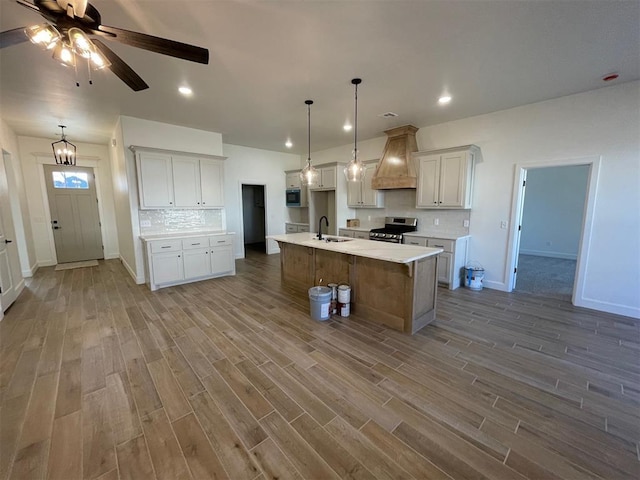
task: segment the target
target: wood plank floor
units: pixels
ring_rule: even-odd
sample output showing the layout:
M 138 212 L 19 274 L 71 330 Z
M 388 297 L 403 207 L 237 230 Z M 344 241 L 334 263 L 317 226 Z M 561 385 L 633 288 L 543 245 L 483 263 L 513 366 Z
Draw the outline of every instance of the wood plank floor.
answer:
M 309 318 L 306 294 L 281 287 L 278 257 L 251 253 L 237 264 L 238 275 L 153 292 L 134 283 L 118 261 L 101 261 L 98 267 L 55 272 L 53 268 L 41 268 L 0 324 L 0 479 L 291 479 L 371 478 L 622 479 L 640 478 L 640 324 L 628 318 L 581 309 L 555 299 L 502 292 L 439 289 L 437 321 L 412 337 L 386 329 L 354 316 L 316 323 Z

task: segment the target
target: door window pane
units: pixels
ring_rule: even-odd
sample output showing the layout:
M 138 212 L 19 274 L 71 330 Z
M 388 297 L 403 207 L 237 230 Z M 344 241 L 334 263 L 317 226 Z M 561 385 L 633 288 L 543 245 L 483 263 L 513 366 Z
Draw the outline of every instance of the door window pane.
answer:
M 54 188 L 65 189 L 89 189 L 88 178 L 88 173 L 83 172 L 61 171 L 52 171 Z

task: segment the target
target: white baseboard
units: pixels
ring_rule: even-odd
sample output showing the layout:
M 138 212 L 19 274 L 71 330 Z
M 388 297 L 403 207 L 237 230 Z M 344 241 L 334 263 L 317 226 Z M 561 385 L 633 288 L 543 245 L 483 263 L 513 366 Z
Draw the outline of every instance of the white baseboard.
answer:
M 28 278 L 33 277 L 37 271 L 39 267 L 39 263 L 35 263 L 27 269 L 21 272 L 23 277 Z
M 582 297 L 584 298 L 577 299 L 575 305 L 579 307 L 620 315 L 640 320 L 640 308 L 631 306 L 617 304 L 609 302 L 593 299 L 589 299 Z
M 104 256 L 104 260 L 119 259 L 120 257 L 119 253 L 111 253 L 109 254 L 105 254 Z
M 573 260 L 577 260 L 577 254 L 573 254 L 560 252 L 555 252 L 532 250 L 521 249 L 519 251 L 520 254 L 544 257 L 566 259 Z
M 508 292 L 507 285 L 503 282 L 492 281 L 484 279 L 483 282 L 483 288 L 495 289 L 496 290 Z M 463 281 L 461 285 L 464 289 L 464 282 Z
M 136 284 L 142 284 L 146 283 L 144 278 L 139 278 L 136 273 L 124 259 L 123 257 L 119 256 L 119 259 L 127 271 L 134 280 Z

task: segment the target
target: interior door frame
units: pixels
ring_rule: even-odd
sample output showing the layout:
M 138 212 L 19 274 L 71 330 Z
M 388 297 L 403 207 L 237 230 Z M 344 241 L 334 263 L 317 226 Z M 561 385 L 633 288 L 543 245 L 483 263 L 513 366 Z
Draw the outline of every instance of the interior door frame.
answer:
M 49 228 L 47 228 L 47 234 L 49 246 L 52 256 L 52 262 L 40 265 L 48 266 L 57 264 L 57 256 L 52 228 L 50 228 L 52 219 L 46 186 L 44 165 L 56 165 L 52 157 L 43 154 L 36 157 L 36 161 L 38 169 L 43 211 L 45 214 L 45 220 Z M 100 159 L 95 157 L 81 157 L 79 156 L 76 163 L 78 167 L 92 168 L 95 176 L 95 182 L 96 194 L 98 201 L 98 210 L 102 243 L 104 246 L 106 236 L 103 206 L 103 199 L 100 187 L 99 166 Z
M 515 165 L 511 214 L 511 227 L 509 231 L 509 237 L 505 277 L 507 281 L 507 292 L 513 291 L 515 280 L 515 268 L 519 251 L 519 233 L 518 229 L 522 221 L 524 197 L 522 185 L 525 178 L 527 170 L 551 167 L 589 165 L 589 173 L 584 205 L 581 231 L 579 243 L 574 284 L 571 302 L 577 306 L 587 306 L 583 299 L 586 277 L 586 268 L 590 253 L 590 242 L 592 234 L 594 211 L 601 164 L 602 156 L 590 156 L 577 158 L 561 159 L 540 163 L 523 163 Z
M 241 254 L 240 258 L 246 258 L 246 253 L 244 245 L 244 221 L 243 198 L 243 194 L 242 189 L 243 185 L 252 186 L 263 186 L 264 192 L 264 208 L 265 238 L 265 253 L 269 254 L 268 244 L 269 242 L 266 238 L 269 234 L 268 215 L 268 198 L 267 191 L 268 193 L 267 185 L 264 181 L 248 180 L 239 180 L 238 185 L 238 189 L 240 202 L 239 215 L 240 219 L 239 226 L 240 231 L 238 237 L 240 241 Z

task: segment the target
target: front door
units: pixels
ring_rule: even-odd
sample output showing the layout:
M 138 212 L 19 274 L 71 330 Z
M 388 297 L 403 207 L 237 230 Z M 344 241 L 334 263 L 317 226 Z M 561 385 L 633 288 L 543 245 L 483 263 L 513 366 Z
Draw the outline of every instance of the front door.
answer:
M 2 312 L 6 310 L 13 302 L 16 298 L 18 293 L 18 285 L 22 279 L 17 248 L 15 241 L 14 228 L 12 213 L 10 207 L 8 185 L 3 156 L 0 160 L 0 318 L 2 318 Z
M 94 175 L 92 168 L 54 165 L 44 165 L 45 179 L 51 216 L 51 220 L 58 264 L 103 258 L 102 240 Z

